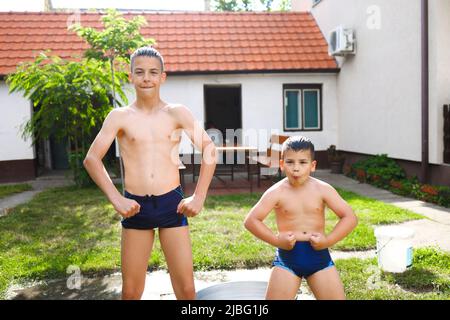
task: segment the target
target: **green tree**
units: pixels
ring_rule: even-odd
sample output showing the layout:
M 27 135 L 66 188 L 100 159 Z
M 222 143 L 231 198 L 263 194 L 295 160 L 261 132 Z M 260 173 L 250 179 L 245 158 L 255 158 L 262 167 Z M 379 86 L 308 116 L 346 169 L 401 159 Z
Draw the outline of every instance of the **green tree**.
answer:
M 290 11 L 291 9 L 291 0 L 281 0 L 278 8 L 279 11 Z
M 260 0 L 261 4 L 264 5 L 267 11 L 271 11 L 272 4 L 273 0 Z
M 242 0 L 242 6 L 244 11 L 252 11 L 252 1 L 250 0 Z
M 118 105 L 115 97 L 117 92 L 124 104 L 128 102 L 122 88 L 128 81 L 128 74 L 129 54 L 138 47 L 155 43 L 154 39 L 145 39 L 140 33 L 140 27 L 146 23 L 144 17 L 138 16 L 129 21 L 115 10 L 108 10 L 106 15 L 101 17 L 103 28 L 99 30 L 75 24 L 71 28 L 91 46 L 83 54 L 84 58 L 73 58 L 70 62 L 55 56 L 49 57 L 46 53 L 42 53 L 32 62 L 21 64 L 15 73 L 10 75 L 7 79 L 11 92 L 23 92 L 24 96 L 32 101 L 36 110 L 23 129 L 23 135 L 33 137 L 33 143 L 42 138 L 46 139 L 53 135 L 58 139 L 67 139 L 69 157 L 76 182 L 85 180 L 77 174 L 86 175 L 81 161 L 86 153 L 86 142 L 91 136 L 92 129 L 103 121 L 113 105 Z M 70 150 L 75 150 L 71 155 Z
M 251 11 L 253 10 L 252 6 L 253 2 L 252 0 L 215 0 L 214 3 L 214 7 L 216 11 Z M 264 5 L 267 11 L 271 11 L 272 5 L 273 0 L 260 0 L 261 4 Z
M 109 89 L 112 85 L 108 70 L 109 66 L 104 61 L 83 59 L 76 61 L 64 60 L 56 56 L 49 56 L 45 53 L 41 53 L 34 61 L 20 64 L 15 73 L 8 76 L 6 81 L 9 86 L 9 92 L 20 92 L 34 103 L 35 111 L 30 120 L 25 123 L 22 132 L 25 137 L 32 137 L 34 143 L 40 139 L 47 139 L 53 136 L 60 141 L 67 140 L 68 154 L 73 148 L 76 155 L 86 153 L 86 140 L 90 135 L 92 129 L 100 123 L 111 109 L 111 94 Z M 123 101 L 127 98 L 121 87 L 128 81 L 127 74 L 119 73 L 113 78 L 118 88 L 118 93 Z M 80 165 L 73 169 L 76 182 L 83 185 L 85 180 L 80 177 Z
M 216 11 L 239 11 L 238 3 L 237 0 L 216 0 L 214 4 L 214 7 Z

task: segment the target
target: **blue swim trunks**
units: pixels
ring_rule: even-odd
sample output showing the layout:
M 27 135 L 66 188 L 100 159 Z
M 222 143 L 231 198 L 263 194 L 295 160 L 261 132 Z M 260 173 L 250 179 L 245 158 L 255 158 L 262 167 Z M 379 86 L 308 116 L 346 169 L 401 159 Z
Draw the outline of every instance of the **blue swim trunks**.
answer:
M 184 215 L 177 213 L 177 207 L 184 196 L 181 186 L 180 186 L 167 193 L 160 195 L 152 195 L 138 196 L 125 191 L 125 197 L 127 198 L 136 200 L 141 207 L 139 213 L 131 217 L 122 219 L 121 223 L 124 228 L 145 230 L 146 229 L 179 227 L 188 225 L 188 220 Z
M 271 265 L 283 268 L 289 271 L 299 277 L 304 277 L 306 278 L 321 270 L 334 266 L 334 264 L 329 253 L 328 249 L 325 249 L 316 251 L 308 241 L 297 241 L 293 249 L 291 250 L 286 250 L 278 248 L 277 247 L 275 259 Z

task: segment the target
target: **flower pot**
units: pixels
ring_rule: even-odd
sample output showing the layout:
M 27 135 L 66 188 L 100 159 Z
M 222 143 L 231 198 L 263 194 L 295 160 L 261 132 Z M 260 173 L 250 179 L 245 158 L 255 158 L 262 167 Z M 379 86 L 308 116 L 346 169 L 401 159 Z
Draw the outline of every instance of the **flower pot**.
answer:
M 366 180 L 366 172 L 362 169 L 355 169 L 356 176 L 358 181 L 363 182 L 367 181 Z
M 352 169 L 351 165 L 347 165 L 349 164 L 343 166 L 343 172 L 345 175 L 350 177 L 352 174 Z
M 333 161 L 330 163 L 331 173 L 339 174 L 342 174 L 343 172 L 343 162 L 339 161 Z

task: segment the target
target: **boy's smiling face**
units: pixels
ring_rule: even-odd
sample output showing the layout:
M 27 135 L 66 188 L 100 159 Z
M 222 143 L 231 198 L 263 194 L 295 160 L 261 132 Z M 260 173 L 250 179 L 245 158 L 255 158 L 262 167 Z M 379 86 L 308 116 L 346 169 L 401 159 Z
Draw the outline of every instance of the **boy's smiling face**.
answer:
M 311 158 L 311 154 L 310 150 L 301 150 L 297 151 L 291 150 L 286 150 L 283 157 L 280 161 L 280 168 L 286 175 L 292 185 L 300 185 L 307 181 L 311 173 L 315 171 L 317 162 Z
M 162 67 L 160 62 L 158 58 L 145 56 L 140 56 L 135 58 L 133 68 L 131 75 L 131 81 L 135 88 L 137 95 L 142 96 L 154 95 L 159 92 L 159 88 L 166 78 L 166 73 L 162 71 Z

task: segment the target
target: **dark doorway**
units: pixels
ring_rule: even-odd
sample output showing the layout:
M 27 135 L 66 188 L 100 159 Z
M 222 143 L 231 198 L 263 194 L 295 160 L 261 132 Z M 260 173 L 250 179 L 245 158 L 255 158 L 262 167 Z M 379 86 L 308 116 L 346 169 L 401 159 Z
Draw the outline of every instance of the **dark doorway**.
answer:
M 226 129 L 232 129 L 236 130 L 242 128 L 241 91 L 241 85 L 228 85 L 224 86 L 210 85 L 204 85 L 205 111 L 205 129 L 215 128 L 221 131 L 224 138 L 226 138 Z
M 50 139 L 50 146 L 52 162 L 52 169 L 58 170 L 62 170 L 69 169 L 68 153 L 67 152 L 68 148 L 67 147 L 67 139 L 62 139 L 64 140 L 57 139 L 53 136 L 51 136 Z

